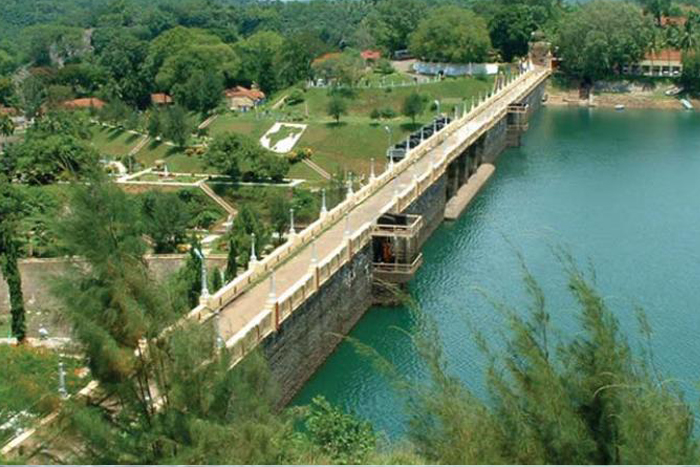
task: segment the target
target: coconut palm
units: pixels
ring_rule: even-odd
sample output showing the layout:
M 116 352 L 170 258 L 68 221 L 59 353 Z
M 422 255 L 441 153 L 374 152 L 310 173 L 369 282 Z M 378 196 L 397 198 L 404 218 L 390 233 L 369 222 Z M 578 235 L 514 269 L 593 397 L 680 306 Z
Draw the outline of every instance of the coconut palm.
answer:
M 11 118 L 7 115 L 2 114 L 4 115 L 0 115 L 0 136 L 4 137 L 8 137 L 12 135 L 15 131 L 15 127 L 14 123 Z M 0 152 L 2 152 L 4 143 L 0 137 Z

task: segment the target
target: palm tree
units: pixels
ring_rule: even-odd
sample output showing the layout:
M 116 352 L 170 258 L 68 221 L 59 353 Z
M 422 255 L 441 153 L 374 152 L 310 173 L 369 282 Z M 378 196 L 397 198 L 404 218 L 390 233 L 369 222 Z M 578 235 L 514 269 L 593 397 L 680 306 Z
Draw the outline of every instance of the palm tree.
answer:
M 12 135 L 15 131 L 15 127 L 14 123 L 8 115 L 4 114 L 0 116 L 0 136 L 4 137 L 8 137 Z M 3 149 L 3 141 L 0 140 L 0 153 Z
M 697 14 L 691 13 L 687 19 L 681 31 L 679 31 L 678 46 L 681 50 L 685 51 L 693 49 L 698 45 L 698 23 L 700 19 Z

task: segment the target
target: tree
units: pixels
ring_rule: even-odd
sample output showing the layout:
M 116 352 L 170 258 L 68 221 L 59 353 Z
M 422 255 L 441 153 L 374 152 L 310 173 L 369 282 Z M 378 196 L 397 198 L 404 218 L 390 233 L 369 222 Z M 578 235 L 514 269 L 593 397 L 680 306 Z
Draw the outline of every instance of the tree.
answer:
M 405 97 L 402 108 L 402 113 L 406 116 L 411 118 L 414 125 L 415 123 L 416 117 L 420 115 L 425 111 L 426 105 L 426 99 L 421 95 L 415 92 Z
M 334 94 L 329 100 L 327 106 L 327 111 L 328 115 L 333 117 L 336 121 L 338 124 L 341 116 L 347 114 L 347 104 L 345 100 L 340 95 Z
M 678 390 L 655 371 L 648 352 L 641 356 L 634 355 L 619 328 L 619 324 L 601 296 L 593 288 L 592 279 L 580 272 L 570 260 L 564 260 L 569 276 L 568 288 L 579 307 L 578 316 L 582 330 L 558 342 L 544 293 L 535 279 L 525 269 L 525 284 L 531 300 L 528 313 L 521 313 L 505 305 L 496 305 L 504 316 L 509 332 L 504 352 L 491 350 L 478 332 L 475 338 L 488 358 L 487 377 L 488 402 L 479 398 L 459 379 L 448 375 L 435 326 L 418 314 L 422 329 L 427 330 L 419 340 L 419 347 L 432 374 L 431 383 L 418 391 L 411 427 L 411 438 L 429 463 L 460 464 L 498 463 L 503 464 L 582 464 L 697 463 L 698 445 L 693 433 L 693 414 Z M 648 341 L 650 332 L 644 317 L 640 315 L 642 337 Z
M 683 70 L 680 78 L 680 82 L 686 92 L 694 94 L 700 93 L 700 47 L 693 50 L 687 51 L 683 53 Z
M 657 25 L 661 26 L 661 19 L 663 16 L 668 14 L 671 7 L 671 0 L 638 0 L 645 10 L 647 12 L 653 16 L 655 20 Z
M 180 148 L 184 147 L 188 142 L 194 126 L 188 117 L 187 112 L 182 106 L 175 104 L 167 108 L 161 115 L 161 120 L 160 120 L 163 137 L 173 142 Z
M 185 82 L 181 84 L 175 84 L 172 89 L 173 94 L 177 102 L 182 104 L 190 110 L 197 111 L 207 114 L 218 106 L 221 101 L 224 88 L 223 81 L 221 74 L 211 70 L 195 70 Z
M 277 192 L 272 192 L 268 197 L 268 203 L 270 207 L 270 215 L 272 227 L 278 234 L 281 240 L 283 235 L 289 227 L 290 219 L 290 211 L 291 205 L 288 201 L 285 196 Z
M 209 32 L 199 29 L 182 27 L 178 26 L 163 33 L 154 40 L 149 46 L 149 51 L 144 64 L 145 69 L 155 77 L 155 84 L 157 88 L 168 91 L 172 91 L 173 87 L 180 83 L 185 83 L 196 71 L 211 72 L 223 77 L 226 81 L 234 79 L 238 74 L 240 66 L 240 59 L 231 46 L 225 43 L 217 36 Z
M 246 39 L 237 43 L 235 47 L 236 53 L 242 59 L 238 77 L 240 81 L 256 82 L 266 92 L 272 92 L 278 88 L 277 80 L 280 75 L 280 71 L 277 67 L 280 62 L 285 39 L 276 32 L 268 31 L 257 32 Z M 304 54 L 298 59 L 305 60 Z
M 527 55 L 528 51 L 528 44 L 531 37 L 531 33 L 538 29 L 538 26 L 545 18 L 537 18 L 536 13 L 538 10 L 527 5 L 520 4 L 501 7 L 489 22 L 489 32 L 491 40 L 494 46 L 500 50 L 503 60 L 507 62 L 512 61 L 514 57 L 523 57 Z
M 15 127 L 14 123 L 10 117 L 6 114 L 0 114 L 0 137 L 8 137 L 12 135 L 15 131 Z M 1 153 L 4 145 L 0 142 L 0 151 Z
M 417 29 L 410 37 L 410 50 L 416 56 L 428 61 L 458 63 L 483 62 L 487 60 L 491 47 L 489 36 L 485 21 L 472 12 L 456 6 L 446 6 L 437 8 L 421 21 Z
M 18 227 L 19 216 L 23 209 L 23 200 L 10 182 L 0 173 L 0 270 L 8 286 L 10 298 L 11 324 L 11 333 L 19 342 L 23 342 L 26 336 L 25 313 L 21 277 L 18 265 L 19 254 Z
M 638 62 L 643 56 L 650 42 L 652 27 L 640 9 L 633 4 L 608 0 L 596 0 L 584 4 L 577 10 L 566 15 L 562 20 L 557 41 L 559 49 L 558 55 L 562 58 L 562 69 L 571 76 L 590 82 L 621 69 L 624 65 Z
M 178 272 L 178 278 L 180 285 L 186 296 L 189 308 L 194 308 L 199 304 L 199 300 L 202 293 L 202 261 L 197 252 L 201 251 L 201 245 L 195 236 L 192 236 L 190 242 L 190 248 L 188 253 L 186 262 Z
M 224 174 L 236 180 L 240 179 L 247 180 L 262 180 L 267 179 L 275 181 L 281 181 L 289 170 L 289 165 L 285 158 L 280 157 L 264 148 L 248 136 L 236 133 L 226 133 L 214 139 L 204 157 L 206 163 L 210 166 L 215 167 Z
M 85 120 L 78 116 L 67 112 L 56 112 L 41 116 L 27 132 L 24 141 L 9 147 L 0 162 L 0 171 L 30 184 L 48 184 L 60 179 L 68 179 L 79 178 L 97 168 L 98 156 L 96 151 L 85 139 L 89 134 Z
M 223 285 L 222 272 L 215 266 L 210 273 L 209 283 L 210 291 L 214 293 L 221 289 Z
M 12 99 L 15 92 L 13 83 L 11 77 L 4 77 L 0 76 L 0 105 L 7 106 L 9 105 Z
M 41 79 L 35 76 L 29 76 L 21 82 L 19 89 L 20 93 L 20 98 L 25 115 L 29 118 L 34 118 L 37 114 L 43 102 L 46 92 L 45 87 Z
M 190 221 L 190 216 L 187 210 L 187 206 L 176 193 L 150 192 L 144 193 L 142 203 L 142 210 L 144 217 L 145 232 L 154 240 L 154 253 L 172 253 L 176 251 L 179 244 L 183 243 L 186 237 L 186 230 Z
M 237 256 L 238 254 L 235 243 L 232 237 L 228 241 L 228 247 L 226 268 L 224 274 L 224 278 L 227 283 L 232 281 L 237 276 L 238 272 Z
M 255 234 L 256 255 L 260 258 L 260 253 L 265 245 L 268 243 L 269 237 L 267 230 L 249 204 L 243 204 L 240 209 L 238 215 L 234 218 L 232 227 L 229 236 L 229 242 L 233 242 L 235 251 L 242 255 L 243 261 L 243 266 L 247 268 L 250 257 L 252 242 L 252 235 Z
M 376 4 L 363 21 L 375 39 L 377 44 L 391 52 L 408 48 L 410 34 L 415 31 L 421 20 L 425 17 L 427 10 L 426 2 L 418 0 L 385 0 Z
M 376 446 L 376 436 L 372 427 L 368 422 L 359 420 L 353 416 L 345 413 L 330 404 L 322 397 L 317 397 L 312 400 L 306 420 L 306 425 L 311 441 L 318 446 L 337 464 L 361 464 L 365 463 L 369 454 Z

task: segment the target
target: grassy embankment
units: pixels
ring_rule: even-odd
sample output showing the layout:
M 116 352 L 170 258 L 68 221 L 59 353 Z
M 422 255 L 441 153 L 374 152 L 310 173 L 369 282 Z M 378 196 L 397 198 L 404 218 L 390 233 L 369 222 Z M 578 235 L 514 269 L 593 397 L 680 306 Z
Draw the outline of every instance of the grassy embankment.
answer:
M 295 121 L 309 125 L 295 148 L 311 148 L 313 152 L 312 160 L 331 173 L 341 170 L 369 174 L 370 158 L 377 159 L 377 170 L 384 161 L 384 155 L 389 142 L 385 126 L 392 129 L 392 141 L 396 142 L 407 136 L 414 127 L 410 119 L 401 115 L 402 102 L 407 96 L 416 91 L 425 96 L 429 103 L 439 100 L 444 111 L 451 111 L 453 106 L 491 89 L 492 79 L 459 78 L 414 86 L 389 89 L 359 89 L 347 100 L 348 112 L 338 124 L 326 112 L 329 97 L 327 89 L 310 89 L 304 94 L 305 102 L 292 106 L 286 106 L 271 114 L 241 114 L 227 113 L 219 117 L 210 127 L 210 134 L 215 135 L 228 131 L 244 133 L 258 140 L 276 121 Z M 308 178 L 315 175 L 311 180 L 318 180 L 318 175 L 303 164 L 294 164 L 290 176 Z M 369 117 L 373 109 L 381 109 L 391 108 L 397 116 L 391 119 L 376 121 Z M 429 121 L 435 113 L 426 105 L 426 111 L 416 119 L 417 124 Z

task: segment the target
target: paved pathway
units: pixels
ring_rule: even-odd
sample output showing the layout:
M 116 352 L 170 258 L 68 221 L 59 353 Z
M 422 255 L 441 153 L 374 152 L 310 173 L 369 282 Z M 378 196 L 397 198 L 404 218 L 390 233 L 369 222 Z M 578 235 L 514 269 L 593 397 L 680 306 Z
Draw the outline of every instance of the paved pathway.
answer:
M 367 222 L 374 222 L 381 214 L 383 208 L 393 199 L 397 184 L 401 191 L 413 181 L 414 174 L 419 176 L 430 169 L 432 163 L 446 151 L 448 153 L 457 147 L 473 133 L 491 125 L 492 117 L 506 110 L 508 105 L 520 98 L 520 94 L 535 81 L 540 80 L 544 71 L 540 70 L 532 75 L 512 89 L 507 90 L 493 101 L 489 102 L 486 110 L 469 119 L 445 141 L 427 153 L 363 203 L 352 210 L 349 217 L 349 222 L 352 233 Z M 270 293 L 269 279 L 257 284 L 225 306 L 221 312 L 220 331 L 225 342 L 253 319 L 265 308 Z M 309 270 L 311 263 L 311 249 L 307 244 L 304 249 L 275 269 L 275 278 L 277 297 L 288 290 Z M 341 220 L 316 238 L 317 251 L 319 262 L 328 256 L 344 241 L 345 221 Z

